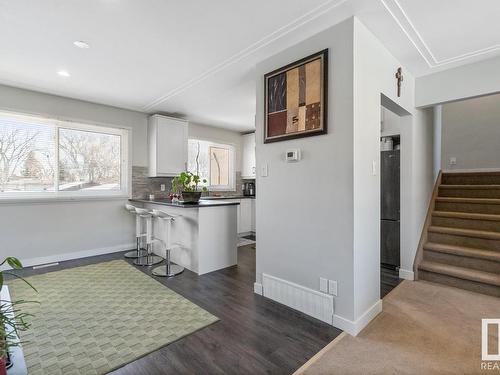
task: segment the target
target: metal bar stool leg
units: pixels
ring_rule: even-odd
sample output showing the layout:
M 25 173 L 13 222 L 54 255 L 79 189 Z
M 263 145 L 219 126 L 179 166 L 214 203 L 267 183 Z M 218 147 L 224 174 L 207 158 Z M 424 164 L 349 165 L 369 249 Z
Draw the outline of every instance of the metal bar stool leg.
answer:
M 167 238 L 162 242 L 165 244 L 166 256 L 166 265 L 157 267 L 152 270 L 152 274 L 156 276 L 165 277 L 172 277 L 178 275 L 184 271 L 184 267 L 171 263 L 170 256 L 171 258 L 171 226 L 175 219 L 175 218 L 169 215 L 167 216 L 158 216 L 163 221 L 166 226 L 164 232 Z M 157 211 L 155 214 L 160 215 Z
M 124 254 L 124 257 L 130 259 L 139 258 L 147 255 L 146 249 L 141 248 L 141 240 L 142 236 L 141 235 L 142 231 L 141 224 L 141 219 L 136 212 L 136 207 L 128 204 L 125 207 L 129 212 L 135 215 L 136 223 L 136 250 L 131 251 Z
M 138 258 L 132 263 L 139 266 L 151 266 L 162 262 L 163 258 L 160 257 L 153 254 L 153 239 L 152 216 L 148 210 L 136 208 L 136 210 L 141 217 L 145 219 L 146 223 L 146 244 L 147 256 Z

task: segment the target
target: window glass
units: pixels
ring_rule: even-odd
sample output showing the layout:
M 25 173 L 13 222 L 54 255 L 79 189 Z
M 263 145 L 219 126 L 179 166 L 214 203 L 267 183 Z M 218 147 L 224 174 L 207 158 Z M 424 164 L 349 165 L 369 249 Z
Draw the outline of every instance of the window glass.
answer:
M 232 145 L 216 144 L 211 142 L 193 139 L 190 139 L 188 145 L 188 171 L 198 175 L 203 179 L 209 180 L 209 188 L 212 190 L 234 190 L 235 184 L 234 157 L 234 149 Z
M 127 158 L 126 151 L 128 134 L 126 130 L 47 119 L 40 117 L 0 112 L 0 198 L 43 196 L 71 195 L 71 191 L 76 195 L 126 194 L 127 186 Z
M 120 136 L 79 130 L 59 128 L 59 191 L 94 190 L 120 190 L 121 172 L 120 144 L 121 144 Z
M 54 191 L 55 157 L 54 147 L 55 137 L 55 127 L 31 117 L 17 116 L 0 116 L 0 192 L 35 192 Z

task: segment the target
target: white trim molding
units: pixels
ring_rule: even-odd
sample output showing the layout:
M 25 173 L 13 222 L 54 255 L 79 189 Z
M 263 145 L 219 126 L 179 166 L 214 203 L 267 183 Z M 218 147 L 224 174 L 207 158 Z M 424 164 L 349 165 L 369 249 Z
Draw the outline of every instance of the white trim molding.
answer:
M 29 267 L 55 263 L 63 261 L 76 259 L 118 252 L 134 249 L 137 245 L 133 243 L 128 243 L 130 244 L 125 244 L 101 248 L 92 249 L 67 253 L 50 255 L 48 256 L 24 259 L 19 259 L 24 267 Z
M 417 29 L 401 5 L 398 0 L 380 0 L 383 5 L 396 22 L 403 32 L 414 46 L 430 68 L 442 66 L 486 54 L 492 54 L 500 50 L 500 44 L 493 45 L 488 47 L 447 58 L 439 60 L 435 56 L 428 45 L 423 38 L 421 34 Z
M 333 326 L 343 330 L 353 336 L 358 335 L 382 310 L 382 300 L 380 299 L 361 315 L 361 317 L 354 321 L 344 318 L 338 315 L 333 315 Z
M 173 97 L 180 94 L 185 91 L 226 68 L 240 61 L 253 54 L 272 43 L 306 24 L 315 20 L 319 17 L 328 12 L 347 2 L 347 0 L 328 0 L 323 3 L 298 17 L 298 18 L 274 31 L 242 50 L 199 75 L 152 101 L 148 104 L 143 106 L 142 110 L 147 112 Z
M 287 306 L 332 325 L 332 320 L 334 312 L 334 303 L 333 296 L 296 284 L 292 282 L 263 273 L 262 277 L 263 281 L 263 296 L 271 299 L 277 302 Z
M 400 268 L 399 271 L 399 278 L 412 281 L 414 280 L 414 272 L 412 271 Z
M 258 294 L 259 295 L 263 295 L 263 285 L 259 283 L 255 282 L 254 285 L 254 293 Z

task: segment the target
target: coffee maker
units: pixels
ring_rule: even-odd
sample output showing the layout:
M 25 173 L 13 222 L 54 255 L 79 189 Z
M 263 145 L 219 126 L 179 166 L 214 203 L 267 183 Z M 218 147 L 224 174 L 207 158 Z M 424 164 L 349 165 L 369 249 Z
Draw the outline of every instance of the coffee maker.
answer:
M 243 185 L 243 195 L 246 196 L 255 196 L 255 183 L 251 182 L 245 182 Z

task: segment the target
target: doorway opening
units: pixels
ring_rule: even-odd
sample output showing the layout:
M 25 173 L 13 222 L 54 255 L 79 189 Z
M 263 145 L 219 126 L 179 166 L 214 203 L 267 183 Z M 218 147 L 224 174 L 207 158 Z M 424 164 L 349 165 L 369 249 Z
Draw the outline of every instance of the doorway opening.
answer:
M 401 187 L 402 183 L 401 172 L 402 129 L 403 125 L 402 117 L 409 115 L 406 111 L 382 94 L 380 125 L 380 284 L 381 299 L 402 281 L 399 277 L 399 270 L 401 263 Z

